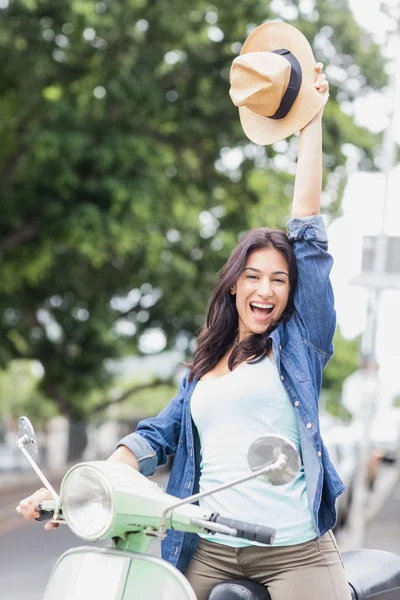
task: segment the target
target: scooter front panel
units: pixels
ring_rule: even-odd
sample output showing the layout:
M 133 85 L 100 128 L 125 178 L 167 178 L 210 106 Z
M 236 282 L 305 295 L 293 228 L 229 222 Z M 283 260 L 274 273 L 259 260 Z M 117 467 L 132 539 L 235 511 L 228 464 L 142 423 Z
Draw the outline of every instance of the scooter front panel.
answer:
M 130 565 L 130 557 L 120 553 L 112 553 L 96 548 L 80 547 L 68 551 L 61 556 L 53 570 L 44 595 L 44 600 L 87 600 L 92 597 L 98 600 L 123 600 L 123 596 L 126 579 Z
M 124 600 L 197 600 L 192 587 L 180 571 L 164 560 L 144 555 L 137 554 L 133 554 L 129 571 L 125 592 Z
M 181 600 L 197 600 L 193 590 L 184 576 L 175 568 L 164 560 L 150 556 L 122 551 L 112 548 L 78 547 L 68 551 L 61 556 L 54 568 L 47 586 L 43 600 L 88 600 L 92 598 L 99 600 Z

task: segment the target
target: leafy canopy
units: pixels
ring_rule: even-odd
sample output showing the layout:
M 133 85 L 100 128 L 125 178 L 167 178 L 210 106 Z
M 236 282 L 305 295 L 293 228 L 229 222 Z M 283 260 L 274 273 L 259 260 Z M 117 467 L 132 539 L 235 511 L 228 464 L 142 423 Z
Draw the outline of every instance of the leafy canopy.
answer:
M 300 27 L 312 43 L 317 60 L 324 62 L 332 85 L 324 123 L 325 181 L 325 209 L 335 215 L 339 208 L 349 144 L 356 152 L 360 168 L 371 169 L 378 139 L 354 124 L 348 107 L 360 90 L 385 85 L 381 53 L 358 27 L 344 1 L 322 0 L 312 2 L 251 0 L 206 2 L 131 0 L 108 1 L 76 0 L 11 0 L 7 9 L 0 8 L 0 113 L 0 211 L 0 364 L 3 368 L 14 359 L 38 359 L 45 369 L 39 389 L 56 402 L 60 410 L 74 419 L 84 418 L 89 410 L 81 398 L 94 389 L 108 388 L 110 377 L 106 359 L 147 350 L 149 345 L 188 348 L 202 321 L 213 276 L 228 256 L 241 230 L 262 224 L 284 227 L 292 192 L 297 143 L 296 137 L 267 148 L 254 146 L 245 137 L 228 93 L 230 65 L 250 29 L 267 19 L 284 17 Z

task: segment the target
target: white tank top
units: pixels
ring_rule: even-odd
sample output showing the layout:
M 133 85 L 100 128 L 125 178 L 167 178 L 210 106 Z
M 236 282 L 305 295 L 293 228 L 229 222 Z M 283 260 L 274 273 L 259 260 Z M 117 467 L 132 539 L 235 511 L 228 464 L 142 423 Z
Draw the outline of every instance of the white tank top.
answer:
M 300 452 L 300 442 L 295 412 L 281 382 L 275 365 L 267 357 L 255 364 L 243 363 L 231 372 L 216 379 L 198 382 L 194 390 L 191 401 L 191 414 L 199 434 L 201 447 L 201 464 L 200 491 L 203 492 L 248 474 L 247 454 L 250 444 L 259 437 L 271 434 L 282 434 L 291 440 Z M 224 516 L 275 528 L 277 533 L 273 546 L 281 546 L 302 543 L 317 537 L 309 507 L 303 466 L 294 481 L 282 486 L 273 486 L 256 478 L 199 500 L 200 506 Z M 261 544 L 220 534 L 201 535 L 208 540 L 236 547 Z

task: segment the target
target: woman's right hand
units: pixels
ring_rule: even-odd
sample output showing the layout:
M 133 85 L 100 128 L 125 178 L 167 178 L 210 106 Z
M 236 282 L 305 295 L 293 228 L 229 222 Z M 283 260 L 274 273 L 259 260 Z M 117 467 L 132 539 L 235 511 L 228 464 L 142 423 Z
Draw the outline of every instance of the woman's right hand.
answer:
M 52 496 L 48 490 L 44 488 L 41 488 L 33 494 L 22 500 L 16 508 L 17 513 L 26 519 L 31 520 L 38 518 L 40 515 L 36 508 L 39 503 L 47 500 L 51 500 Z M 51 521 L 47 521 L 44 528 L 47 530 L 51 530 L 58 527 L 58 524 Z

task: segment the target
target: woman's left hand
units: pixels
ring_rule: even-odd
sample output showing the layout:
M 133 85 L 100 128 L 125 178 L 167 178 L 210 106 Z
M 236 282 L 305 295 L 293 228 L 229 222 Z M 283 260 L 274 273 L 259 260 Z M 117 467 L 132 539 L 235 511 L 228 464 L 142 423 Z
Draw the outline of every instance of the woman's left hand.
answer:
M 317 90 L 323 97 L 325 101 L 323 106 L 317 115 L 321 116 L 327 102 L 329 98 L 329 83 L 326 76 L 323 72 L 323 64 L 319 61 L 315 66 L 316 74 L 316 78 L 314 86 Z
M 329 83 L 325 74 L 322 72 L 323 68 L 323 64 L 321 62 L 317 62 L 315 67 L 316 73 L 316 80 L 313 86 L 322 94 L 325 99 L 325 105 L 329 97 Z
M 304 129 L 313 123 L 320 122 L 327 102 L 329 98 L 329 83 L 325 74 L 322 72 L 323 68 L 323 63 L 319 62 L 315 64 L 316 77 L 314 86 L 319 93 L 324 97 L 324 104 L 309 124 L 304 127 Z

